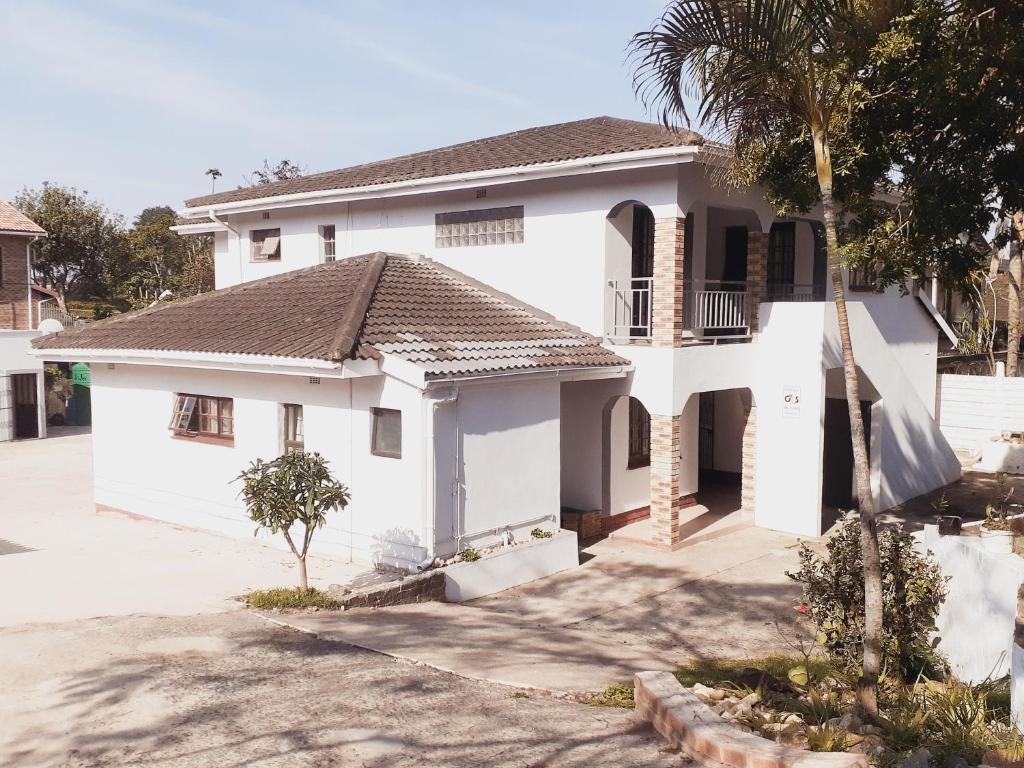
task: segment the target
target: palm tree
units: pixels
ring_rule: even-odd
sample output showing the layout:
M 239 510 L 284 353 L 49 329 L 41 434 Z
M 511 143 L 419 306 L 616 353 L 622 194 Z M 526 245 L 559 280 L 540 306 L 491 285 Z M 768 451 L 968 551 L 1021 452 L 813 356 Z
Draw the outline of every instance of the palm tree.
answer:
M 218 178 L 222 176 L 222 172 L 217 168 L 210 168 L 203 174 L 211 177 L 211 193 L 215 192 L 215 185 Z
M 862 674 L 857 687 L 860 709 L 870 717 L 877 717 L 877 685 L 881 667 L 882 589 L 875 506 L 872 499 L 864 425 L 861 417 L 859 386 L 842 279 L 837 223 L 840 214 L 833 193 L 833 135 L 847 123 L 858 107 L 872 97 L 855 78 L 861 67 L 858 58 L 867 54 L 873 41 L 909 5 L 901 0 L 873 0 L 870 4 L 851 0 L 674 0 L 650 30 L 635 35 L 630 46 L 636 67 L 633 86 L 646 105 L 656 108 L 666 126 L 690 121 L 684 96 L 696 97 L 700 124 L 728 133 L 737 155 L 764 136 L 804 136 L 813 155 L 824 220 L 828 260 L 840 334 L 854 458 L 865 580 L 865 624 Z

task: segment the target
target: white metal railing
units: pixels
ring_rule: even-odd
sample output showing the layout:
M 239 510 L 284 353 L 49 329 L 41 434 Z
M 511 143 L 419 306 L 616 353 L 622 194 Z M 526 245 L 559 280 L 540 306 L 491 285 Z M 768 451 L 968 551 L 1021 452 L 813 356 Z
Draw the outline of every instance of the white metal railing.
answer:
M 649 338 L 651 334 L 653 277 L 643 277 L 622 281 L 609 281 L 608 285 L 612 300 L 611 325 L 608 335 L 613 338 Z
M 41 301 L 38 305 L 38 312 L 37 325 L 44 320 L 49 319 L 53 319 L 58 321 L 66 328 L 74 327 L 82 322 L 73 315 L 61 308 L 54 299 L 48 299 Z
M 692 331 L 703 332 L 711 331 L 713 336 L 749 336 L 749 296 L 744 282 L 699 281 L 688 287 L 684 294 L 684 309 L 687 328 Z
M 775 283 L 767 282 L 764 302 L 819 302 L 825 300 L 825 286 L 821 284 L 800 284 L 784 282 Z

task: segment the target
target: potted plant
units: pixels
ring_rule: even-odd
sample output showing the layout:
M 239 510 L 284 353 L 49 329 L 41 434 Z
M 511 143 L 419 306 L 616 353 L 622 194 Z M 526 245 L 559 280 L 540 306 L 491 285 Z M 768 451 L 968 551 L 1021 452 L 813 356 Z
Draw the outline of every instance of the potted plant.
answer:
M 1007 488 L 1005 474 L 1001 474 L 998 479 L 996 503 L 987 504 L 985 521 L 981 527 L 982 545 L 990 552 L 1002 554 L 1010 554 L 1013 550 L 1014 535 L 1008 515 L 1008 503 L 1015 490 L 1011 487 Z

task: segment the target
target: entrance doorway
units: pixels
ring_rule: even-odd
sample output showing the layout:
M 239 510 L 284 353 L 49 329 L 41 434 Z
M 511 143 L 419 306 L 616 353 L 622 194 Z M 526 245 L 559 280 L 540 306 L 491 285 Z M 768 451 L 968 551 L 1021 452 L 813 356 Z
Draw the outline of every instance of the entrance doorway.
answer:
M 849 413 L 847 400 L 838 398 L 826 398 L 825 403 L 822 496 L 822 505 L 839 510 L 848 510 L 854 507 L 856 498 L 854 478 L 854 461 Z M 861 414 L 866 435 L 871 435 L 871 402 L 861 400 Z M 868 449 L 870 457 L 870 440 L 868 440 Z
M 37 382 L 37 373 L 11 374 L 11 381 L 13 393 L 14 417 L 14 438 L 39 438 L 39 412 Z

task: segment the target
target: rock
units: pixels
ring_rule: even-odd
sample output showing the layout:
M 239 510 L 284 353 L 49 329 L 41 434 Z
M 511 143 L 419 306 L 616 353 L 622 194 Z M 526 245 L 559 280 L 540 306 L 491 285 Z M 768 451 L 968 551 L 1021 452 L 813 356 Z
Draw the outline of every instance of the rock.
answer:
M 864 735 L 859 742 L 850 748 L 849 751 L 874 756 L 880 755 L 885 752 L 885 745 L 883 740 L 878 735 Z
M 952 756 L 947 758 L 945 764 L 946 768 L 969 768 L 968 762 L 963 758 L 959 756 Z
M 839 727 L 850 732 L 861 732 L 863 724 L 860 718 L 854 713 L 846 713 L 839 718 Z
M 835 717 L 828 720 L 824 723 L 824 726 L 832 730 L 837 730 L 842 728 L 842 717 Z
M 747 706 L 752 708 L 756 704 L 760 703 L 761 699 L 760 695 L 755 691 L 742 698 L 739 703 L 740 706 Z
M 724 690 L 716 688 L 713 688 L 709 696 L 711 700 L 716 702 L 720 702 L 725 699 L 726 694 Z
M 319 608 L 316 606 L 307 606 L 304 610 L 308 613 L 314 613 L 319 611 Z
M 929 768 L 931 756 L 930 751 L 926 748 L 922 747 L 915 751 L 900 764 L 898 768 Z
M 707 702 L 712 700 L 711 693 L 715 690 L 698 682 L 691 689 L 695 695 L 703 701 Z
M 437 568 L 441 567 L 445 565 L 445 559 L 438 557 L 433 562 L 433 567 Z
M 885 732 L 882 728 L 873 725 L 867 724 L 869 725 L 862 725 L 859 731 L 865 735 L 878 736 L 883 736 Z
M 798 714 L 794 713 L 789 713 L 786 717 L 783 722 L 787 724 L 798 724 L 803 725 L 803 721 L 802 717 Z

